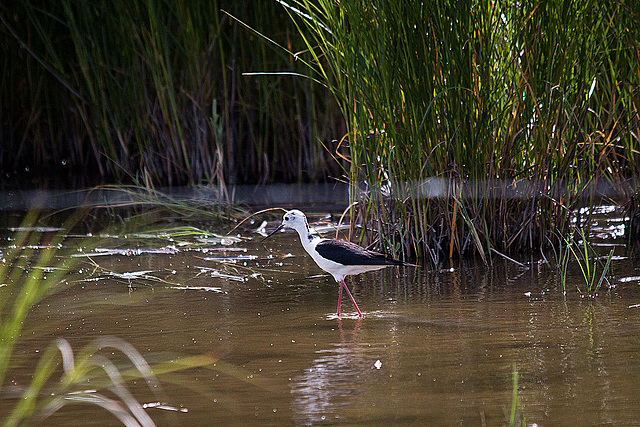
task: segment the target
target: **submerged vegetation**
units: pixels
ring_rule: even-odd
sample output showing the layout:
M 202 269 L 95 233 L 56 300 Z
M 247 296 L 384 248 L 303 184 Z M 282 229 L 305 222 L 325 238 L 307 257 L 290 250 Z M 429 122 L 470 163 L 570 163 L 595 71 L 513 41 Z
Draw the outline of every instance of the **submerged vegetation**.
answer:
M 163 1 L 90 3 L 68 0 L 43 4 L 30 1 L 0 6 L 2 48 L 1 167 L 10 175 L 26 166 L 65 165 L 62 169 L 145 186 L 196 184 L 226 184 L 345 179 L 351 187 L 353 238 L 400 256 L 436 261 L 464 254 L 477 254 L 487 263 L 494 251 L 534 250 L 546 244 L 551 233 L 568 234 L 570 212 L 582 204 L 597 204 L 605 196 L 626 204 L 639 174 L 640 31 L 637 0 L 569 2 L 441 1 L 430 2 L 302 0 L 263 2 L 229 1 Z

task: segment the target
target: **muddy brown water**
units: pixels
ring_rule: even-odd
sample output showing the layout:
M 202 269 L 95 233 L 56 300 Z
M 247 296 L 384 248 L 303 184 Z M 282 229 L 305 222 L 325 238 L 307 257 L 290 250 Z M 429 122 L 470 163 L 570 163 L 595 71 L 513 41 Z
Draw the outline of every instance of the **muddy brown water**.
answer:
M 538 256 L 520 260 L 528 269 L 497 257 L 491 269 L 475 262 L 455 263 L 452 268 L 401 267 L 357 276 L 347 281 L 365 317 L 359 320 L 345 297 L 342 320 L 335 316 L 338 287 L 331 277 L 321 272 L 303 251 L 296 234 L 282 233 L 260 245 L 258 235 L 245 230 L 240 241 L 213 242 L 195 249 L 176 246 L 174 253 L 123 252 L 97 255 L 81 263 L 74 280 L 33 308 L 14 353 L 13 366 L 4 384 L 0 410 L 4 414 L 18 403 L 12 391 L 25 388 L 41 355 L 55 338 L 66 338 L 76 353 L 95 338 L 113 336 L 129 342 L 155 368 L 158 385 L 152 392 L 143 379 L 127 381 L 127 387 L 141 404 L 166 406 L 145 409 L 158 425 L 293 425 L 328 424 L 507 425 L 513 397 L 513 371 L 518 373 L 517 397 L 520 411 L 528 425 L 640 425 L 640 265 L 638 256 L 626 253 L 619 236 L 620 219 L 612 218 L 601 226 L 605 238 L 597 241 L 616 248 L 611 289 L 592 299 L 579 298 L 576 289 L 582 279 L 575 265 L 571 266 L 565 296 L 555 267 Z M 92 404 L 68 404 L 44 421 L 44 425 L 118 425 L 116 417 Z M 102 352 L 124 371 L 132 366 L 119 350 Z M 187 369 L 164 369 L 179 360 L 189 360 Z M 98 391 L 114 399 L 112 392 L 96 387 Z

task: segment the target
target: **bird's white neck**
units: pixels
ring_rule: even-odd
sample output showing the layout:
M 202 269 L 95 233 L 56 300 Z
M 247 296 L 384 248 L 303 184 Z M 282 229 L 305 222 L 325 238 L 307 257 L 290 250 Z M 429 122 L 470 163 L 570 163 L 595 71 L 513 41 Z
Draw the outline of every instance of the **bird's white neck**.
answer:
M 321 239 L 317 234 L 312 233 L 308 227 L 303 228 L 302 227 L 298 228 L 295 228 L 300 238 L 302 244 L 305 249 L 310 253 L 309 251 L 315 241 Z

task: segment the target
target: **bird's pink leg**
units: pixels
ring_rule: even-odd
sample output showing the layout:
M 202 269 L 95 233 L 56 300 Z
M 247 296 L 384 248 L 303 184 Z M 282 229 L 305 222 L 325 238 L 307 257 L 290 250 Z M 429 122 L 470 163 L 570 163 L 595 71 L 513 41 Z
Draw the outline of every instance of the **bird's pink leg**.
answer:
M 343 290 L 343 282 L 340 282 L 339 285 L 339 295 L 338 300 L 337 313 L 336 313 L 338 317 L 341 315 L 341 302 Z
M 363 316 L 353 296 L 352 295 L 343 279 L 342 280 L 342 285 L 346 291 L 353 304 L 357 311 L 360 317 L 364 317 Z

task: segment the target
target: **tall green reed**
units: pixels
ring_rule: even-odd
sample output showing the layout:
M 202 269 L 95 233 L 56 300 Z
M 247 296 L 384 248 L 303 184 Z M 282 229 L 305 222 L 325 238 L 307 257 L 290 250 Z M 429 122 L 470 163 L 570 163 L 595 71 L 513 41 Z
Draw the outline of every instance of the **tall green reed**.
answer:
M 638 174 L 637 130 L 640 122 L 636 106 L 640 98 L 638 67 L 638 27 L 633 25 L 633 9 L 625 3 L 526 2 L 522 3 L 462 1 L 408 2 L 316 1 L 282 2 L 307 41 L 306 62 L 318 78 L 326 83 L 337 100 L 348 126 L 351 196 L 358 203 L 353 215 L 364 225 L 358 238 L 378 242 L 391 251 L 435 258 L 473 252 L 487 259 L 491 246 L 503 250 L 532 249 L 543 245 L 545 235 L 553 230 L 563 233 L 568 229 L 568 212 L 586 198 L 588 204 L 598 202 L 593 183 L 604 177 L 618 193 L 626 194 L 625 179 Z

